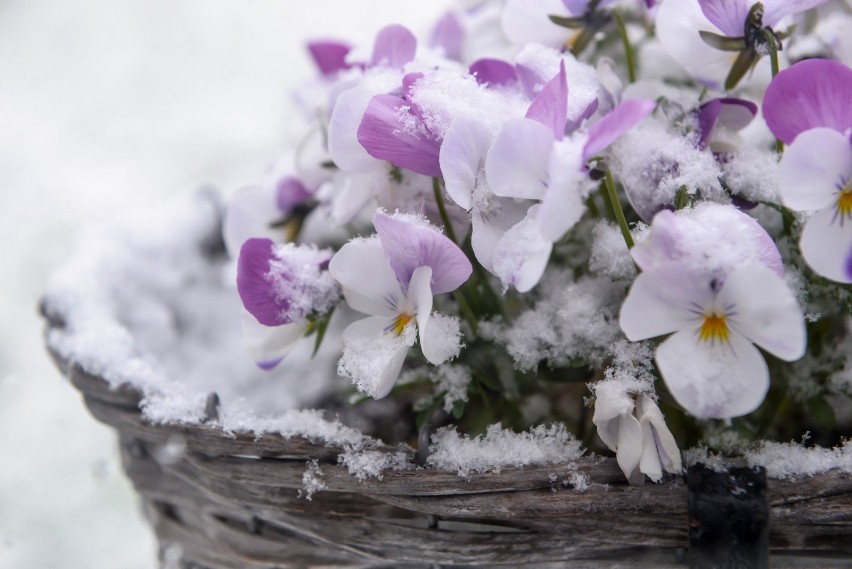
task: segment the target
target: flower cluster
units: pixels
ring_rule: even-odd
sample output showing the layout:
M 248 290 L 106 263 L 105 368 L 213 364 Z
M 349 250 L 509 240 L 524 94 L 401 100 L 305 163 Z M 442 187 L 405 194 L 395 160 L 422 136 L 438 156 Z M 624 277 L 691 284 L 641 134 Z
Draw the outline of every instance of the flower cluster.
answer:
M 297 94 L 310 126 L 304 138 L 263 181 L 234 193 L 225 214 L 225 243 L 237 260 L 237 288 L 244 306 L 244 336 L 251 355 L 264 370 L 286 365 L 286 353 L 296 342 L 340 338 L 339 374 L 369 399 L 396 393 L 410 403 L 418 424 L 457 421 L 474 432 L 497 420 L 518 428 L 553 419 L 575 424 L 579 435 L 596 431 L 632 483 L 681 471 L 680 445 L 697 443 L 721 429 L 786 437 L 793 427 L 782 415 L 804 417 L 802 429 L 836 420 L 825 398 L 852 393 L 850 374 L 829 347 L 849 340 L 852 299 L 852 72 L 847 39 L 852 17 L 828 0 L 480 1 L 446 12 L 421 39 L 400 24 L 380 29 L 370 47 L 325 40 L 308 44 L 318 76 Z M 447 388 L 447 369 L 465 380 Z

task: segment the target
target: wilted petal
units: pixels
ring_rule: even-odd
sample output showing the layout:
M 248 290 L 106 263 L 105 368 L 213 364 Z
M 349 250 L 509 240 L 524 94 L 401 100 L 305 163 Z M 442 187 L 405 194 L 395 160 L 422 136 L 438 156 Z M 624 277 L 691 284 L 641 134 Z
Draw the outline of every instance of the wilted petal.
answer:
M 785 151 L 779 166 L 779 190 L 785 205 L 796 211 L 820 210 L 834 205 L 843 181 L 852 179 L 852 145 L 846 136 L 830 128 L 821 127 L 802 132 Z
M 329 264 L 329 271 L 332 276 L 343 288 L 344 295 L 349 305 L 354 309 L 367 314 L 388 317 L 396 315 L 396 310 L 404 298 L 403 293 L 380 242 L 377 237 L 363 239 L 355 239 L 347 243 L 334 255 Z
M 518 80 L 517 74 L 513 65 L 503 60 L 487 58 L 483 58 L 476 61 L 469 67 L 469 71 L 475 78 L 477 82 L 482 85 L 510 85 L 516 83 Z
M 731 328 L 773 355 L 786 361 L 794 361 L 804 356 L 807 340 L 803 314 L 792 292 L 781 277 L 763 265 L 752 263 L 735 269 L 727 278 L 717 297 L 717 306 L 722 307 L 733 306 L 729 320 Z
M 701 419 L 714 418 L 724 419 L 741 416 L 752 412 L 762 403 L 769 388 L 769 372 L 763 356 L 749 341 L 735 331 L 730 331 L 726 342 L 699 340 L 697 327 L 677 332 L 662 343 L 656 350 L 656 363 L 669 391 L 679 404 L 691 414 Z
M 636 341 L 655 337 L 674 332 L 699 321 L 705 307 L 710 304 L 713 294 L 709 286 L 689 271 L 683 269 L 675 263 L 639 273 L 622 305 L 619 318 L 619 324 L 629 340 Z
M 476 186 L 476 180 L 490 145 L 490 139 L 486 130 L 478 121 L 464 116 L 457 116 L 452 122 L 446 132 L 440 149 L 439 160 L 440 168 L 443 174 L 447 192 L 450 198 L 458 205 L 467 211 L 471 208 L 472 194 Z
M 558 241 L 582 216 L 585 211 L 581 190 L 587 176 L 583 170 L 582 153 L 584 148 L 582 141 L 566 140 L 555 144 L 550 159 L 550 182 L 542 200 L 537 219 L 542 236 L 552 242 Z
M 556 140 L 560 140 L 564 137 L 567 114 L 567 105 L 568 89 L 564 59 L 560 64 L 559 72 L 548 82 L 544 86 L 532 102 L 525 117 L 539 122 L 551 130 Z
M 417 43 L 415 36 L 405 27 L 397 24 L 392 24 L 379 31 L 375 40 L 370 65 L 375 66 L 385 66 L 400 69 L 415 58 Z
M 842 223 L 837 215 L 836 208 L 832 207 L 820 211 L 809 219 L 802 233 L 800 247 L 804 258 L 807 263 L 817 274 L 837 282 L 846 283 L 852 283 L 852 220 L 846 218 Z
M 500 239 L 495 248 L 493 262 L 494 273 L 499 277 L 505 287 L 513 286 L 520 292 L 528 292 L 539 282 L 548 262 L 552 248 L 552 242 L 544 237 L 540 231 L 536 220 L 540 206 L 537 204 L 529 208 L 527 215 L 523 220 L 507 231 L 505 235 Z
M 730 37 L 742 37 L 744 34 L 745 25 L 751 5 L 749 1 L 745 0 L 697 0 L 700 6 L 702 11 L 709 21 L 719 28 L 724 34 Z
M 556 48 L 562 47 L 569 36 L 571 31 L 553 24 L 547 16 L 564 14 L 565 8 L 560 0 L 508 0 L 503 10 L 501 21 L 503 29 L 509 40 L 516 44 L 539 43 Z
M 616 451 L 618 447 L 619 418 L 624 415 L 632 415 L 634 407 L 633 398 L 625 391 L 621 389 L 615 389 L 615 384 L 606 381 L 597 383 L 593 387 L 595 394 L 595 404 L 593 418 L 593 423 L 597 428 L 598 435 L 607 447 L 612 451 Z
M 489 187 L 497 196 L 530 199 L 541 199 L 547 187 L 548 177 L 549 158 L 554 139 L 552 131 L 540 123 L 529 119 L 521 118 L 506 121 L 487 154 L 485 169 Z
M 646 395 L 641 395 L 637 398 L 636 407 L 636 415 L 643 427 L 643 436 L 646 448 L 653 448 L 659 464 L 668 472 L 679 475 L 682 471 L 682 461 L 679 448 L 676 441 L 666 424 L 663 415 L 656 403 Z M 659 479 L 652 476 L 640 465 L 640 470 L 651 477 L 655 482 Z M 649 429 L 651 436 L 650 441 L 646 436 Z
M 641 458 L 643 453 L 642 434 L 642 427 L 636 418 L 632 414 L 618 416 L 618 438 L 616 454 L 617 463 L 625 475 L 631 485 L 641 485 L 644 481 L 644 476 L 639 470 Z
M 646 117 L 653 111 L 657 103 L 653 101 L 638 99 L 629 99 L 624 101 L 609 114 L 590 127 L 587 142 L 583 152 L 583 163 L 605 149 L 621 136 Z
M 350 378 L 359 390 L 377 399 L 383 398 L 390 393 L 398 377 L 408 351 L 415 341 L 414 324 L 409 323 L 402 335 L 398 335 L 387 330 L 393 324 L 393 320 L 384 317 L 372 316 L 354 322 L 347 327 L 342 334 L 343 346 L 343 354 L 338 365 L 338 374 Z
M 312 41 L 307 43 L 307 48 L 314 62 L 322 74 L 328 76 L 350 67 L 346 62 L 346 57 L 351 49 L 349 45 L 345 43 L 337 41 Z
M 305 323 L 293 323 L 271 327 L 260 324 L 248 311 L 243 311 L 241 318 L 243 343 L 248 353 L 257 366 L 266 371 L 273 369 L 281 362 L 294 345 L 304 334 L 306 330 Z
M 465 31 L 459 18 L 454 12 L 448 11 L 439 19 L 432 31 L 430 39 L 430 46 L 440 48 L 446 57 L 450 59 L 459 60 L 465 36 Z
M 369 102 L 357 132 L 357 138 L 368 154 L 378 159 L 385 160 L 398 167 L 429 176 L 440 176 L 439 155 L 440 145 L 424 128 L 418 128 L 416 117 L 408 112 L 409 106 L 405 99 L 392 95 L 377 95 Z
M 472 271 L 472 266 L 463 252 L 454 243 L 435 228 L 424 224 L 377 212 L 373 217 L 373 222 L 382 245 L 399 283 L 406 289 L 409 285 L 413 274 L 418 267 L 431 267 L 431 289 L 433 294 L 440 294 L 455 290 L 468 279 Z
M 817 127 L 827 127 L 843 133 L 852 126 L 852 69 L 837 61 L 818 59 L 809 59 L 801 61 L 782 71 L 773 79 L 765 93 L 763 103 L 763 114 L 768 126 L 775 136 L 788 145 L 802 132 Z

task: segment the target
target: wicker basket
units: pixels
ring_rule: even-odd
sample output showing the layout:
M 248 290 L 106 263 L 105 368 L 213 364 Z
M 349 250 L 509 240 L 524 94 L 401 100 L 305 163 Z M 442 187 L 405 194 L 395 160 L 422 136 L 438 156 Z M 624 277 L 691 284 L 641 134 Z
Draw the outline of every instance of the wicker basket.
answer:
M 358 480 L 336 461 L 342 449 L 299 438 L 226 432 L 215 422 L 216 401 L 209 400 L 209 421 L 198 424 L 156 425 L 144 421 L 139 409 L 141 394 L 128 384 L 116 389 L 75 362 L 73 357 L 50 351 L 59 368 L 81 392 L 93 416 L 118 430 L 124 468 L 142 497 L 146 513 L 160 541 L 164 565 L 192 568 L 265 569 L 284 567 L 566 567 L 612 567 L 656 567 L 675 567 L 686 563 L 689 528 L 686 485 L 682 479 L 636 487 L 628 485 L 614 459 L 588 458 L 565 464 L 504 469 L 500 473 L 460 475 L 413 465 L 407 470 L 385 472 L 383 479 Z M 769 481 L 770 541 L 773 552 L 818 556 L 817 567 L 849 566 L 836 558 L 852 548 L 852 478 L 841 473 L 831 472 L 797 481 Z M 300 495 L 306 470 L 312 471 L 324 487 L 309 498 Z M 591 485 L 581 493 L 562 481 L 577 473 L 587 476 Z M 53 308 L 45 308 L 48 329 L 64 327 L 65 316 Z M 379 447 L 375 450 L 398 453 L 399 447 Z

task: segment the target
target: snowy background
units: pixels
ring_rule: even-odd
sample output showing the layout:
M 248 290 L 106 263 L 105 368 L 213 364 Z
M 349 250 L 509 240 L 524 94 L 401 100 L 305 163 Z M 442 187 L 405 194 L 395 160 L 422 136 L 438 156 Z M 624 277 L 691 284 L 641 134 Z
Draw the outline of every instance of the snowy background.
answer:
M 207 183 L 228 190 L 257 177 L 300 132 L 287 91 L 313 72 L 303 49 L 305 38 L 334 37 L 367 42 L 380 27 L 391 22 L 404 23 L 420 35 L 448 2 L 314 0 L 309 3 L 273 0 L 1 0 L 0 9 L 0 287 L 0 568 L 149 569 L 156 567 L 156 543 L 140 513 L 136 497 L 122 473 L 113 432 L 90 417 L 75 390 L 54 369 L 43 348 L 36 306 L 52 267 L 69 255 L 78 234 L 126 209 L 150 207 Z

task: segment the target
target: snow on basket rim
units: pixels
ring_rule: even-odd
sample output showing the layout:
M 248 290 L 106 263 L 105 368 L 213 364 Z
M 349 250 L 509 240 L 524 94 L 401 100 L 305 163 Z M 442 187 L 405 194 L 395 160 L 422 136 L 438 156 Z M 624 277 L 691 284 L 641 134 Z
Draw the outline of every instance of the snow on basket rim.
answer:
M 141 392 L 140 410 L 144 419 L 155 424 L 201 424 L 206 420 L 205 405 L 208 394 L 221 388 L 178 383 L 175 364 L 163 366 L 136 335 L 146 326 L 154 328 L 153 335 L 163 334 L 172 311 L 190 310 L 182 316 L 193 315 L 192 310 L 179 304 L 184 298 L 170 296 L 173 290 L 192 286 L 190 293 L 203 296 L 197 302 L 221 301 L 228 294 L 236 307 L 239 302 L 233 283 L 229 289 L 227 263 L 206 260 L 200 249 L 216 235 L 220 221 L 214 197 L 207 193 L 177 200 L 155 210 L 128 215 L 85 236 L 70 259 L 52 275 L 45 297 L 46 312 L 60 316 L 65 326 L 49 328 L 46 339 L 49 347 L 61 356 L 107 382 L 112 389 L 128 384 Z M 466 477 L 473 473 L 499 472 L 502 468 L 574 462 L 583 454 L 580 444 L 561 423 L 517 434 L 493 424 L 483 437 L 460 436 L 453 428 L 443 428 L 434 435 L 427 466 L 438 470 L 455 471 Z M 384 444 L 335 419 L 327 419 L 322 409 L 294 408 L 273 414 L 256 413 L 246 398 L 222 396 L 218 425 L 227 434 L 240 432 L 298 437 L 344 447 L 339 462 L 358 478 L 381 477 L 383 471 L 415 467 L 397 452 L 387 455 L 370 451 Z M 244 371 L 268 381 L 248 359 L 245 366 L 226 367 L 221 373 L 234 375 Z M 128 307 L 128 297 L 151 317 L 139 321 L 140 314 L 122 314 Z M 236 352 L 242 353 L 238 334 L 219 341 L 234 341 Z M 200 348 L 189 341 L 180 346 L 196 355 Z M 189 367 L 202 364 L 191 359 L 180 362 Z M 220 366 L 221 362 L 215 359 L 207 365 Z M 165 340 L 177 339 L 172 332 Z

